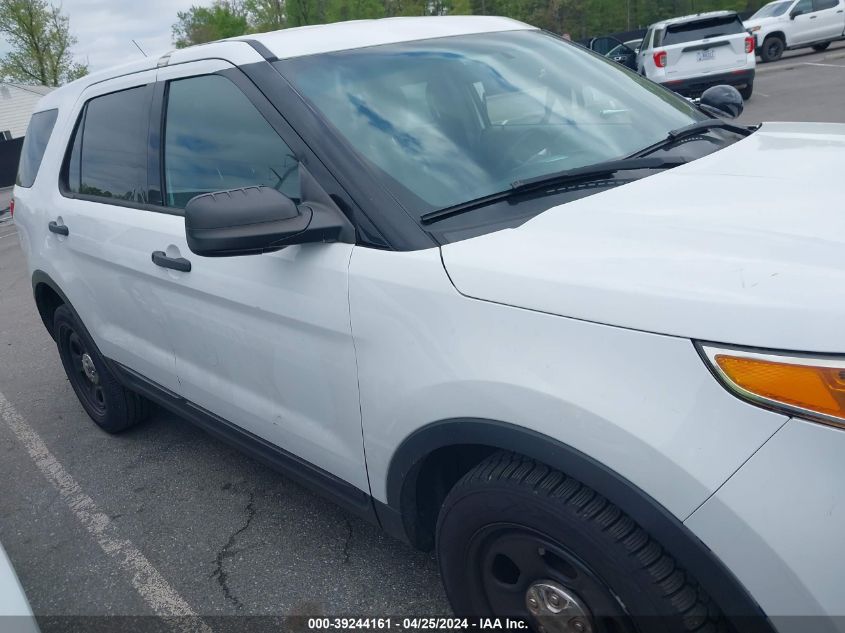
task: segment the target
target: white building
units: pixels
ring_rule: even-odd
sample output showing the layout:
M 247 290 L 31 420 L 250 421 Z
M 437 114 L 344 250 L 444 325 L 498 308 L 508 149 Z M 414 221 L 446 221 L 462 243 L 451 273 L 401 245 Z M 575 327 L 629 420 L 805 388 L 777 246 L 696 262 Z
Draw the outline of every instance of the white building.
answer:
M 0 140 L 24 136 L 32 113 L 37 103 L 41 97 L 55 88 L 51 87 L 0 82 Z

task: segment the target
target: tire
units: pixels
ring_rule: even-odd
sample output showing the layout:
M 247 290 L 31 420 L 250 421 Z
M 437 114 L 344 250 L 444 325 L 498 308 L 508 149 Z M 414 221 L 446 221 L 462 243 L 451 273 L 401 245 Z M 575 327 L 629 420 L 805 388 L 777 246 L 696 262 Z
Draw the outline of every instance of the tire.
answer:
M 772 35 L 767 37 L 764 41 L 759 53 L 762 61 L 765 62 L 772 62 L 780 59 L 785 49 L 785 42 L 781 37 Z
M 753 91 L 753 82 L 751 82 L 743 88 L 739 90 L 743 100 L 748 101 L 752 97 Z
M 71 310 L 64 304 L 55 309 L 53 320 L 53 328 L 61 360 L 69 381 L 81 404 L 93 421 L 104 430 L 110 433 L 118 433 L 138 424 L 149 416 L 151 404 L 148 400 L 120 385 L 110 370 L 90 336 Z
M 812 49 L 818 52 L 820 52 L 824 51 L 830 46 L 830 42 L 825 42 L 823 43 L 817 44 L 812 46 Z
M 559 596 L 557 604 L 570 604 L 567 618 L 578 617 L 586 620 L 578 630 L 598 632 L 659 631 L 663 633 L 716 633 L 730 630 L 721 613 L 694 578 L 681 569 L 669 553 L 643 529 L 618 508 L 582 483 L 531 459 L 513 453 L 499 452 L 486 459 L 463 477 L 447 495 L 438 517 L 436 540 L 438 562 L 448 598 L 457 616 L 526 618 L 536 632 L 549 613 L 531 614 L 528 605 L 531 598 L 535 598 L 532 608 L 537 608 L 538 581 L 550 581 L 569 595 Z

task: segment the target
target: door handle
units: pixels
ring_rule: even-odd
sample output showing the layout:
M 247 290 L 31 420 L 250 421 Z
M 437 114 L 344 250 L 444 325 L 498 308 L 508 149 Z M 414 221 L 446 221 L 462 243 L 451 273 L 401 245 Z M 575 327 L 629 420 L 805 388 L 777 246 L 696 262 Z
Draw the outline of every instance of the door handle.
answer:
M 815 19 L 819 16 L 814 15 L 812 17 L 811 15 L 809 19 Z
M 153 263 L 161 267 L 167 268 L 183 272 L 191 272 L 191 262 L 183 257 L 174 258 L 168 257 L 164 251 L 153 251 L 151 258 Z
M 65 236 L 69 236 L 69 228 L 65 225 L 60 225 L 55 221 L 50 221 L 48 225 L 49 231 L 59 235 Z

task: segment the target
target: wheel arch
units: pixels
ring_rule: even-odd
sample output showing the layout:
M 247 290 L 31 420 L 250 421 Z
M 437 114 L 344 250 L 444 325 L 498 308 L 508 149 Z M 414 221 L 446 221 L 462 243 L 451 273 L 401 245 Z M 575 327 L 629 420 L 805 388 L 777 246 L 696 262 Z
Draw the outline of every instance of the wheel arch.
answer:
M 36 306 L 42 321 L 49 334 L 55 339 L 53 328 L 53 318 L 56 308 L 63 304 L 68 306 L 74 313 L 78 317 L 66 296 L 52 278 L 46 272 L 39 270 L 33 272 L 31 283 Z
M 778 30 L 767 32 L 763 38 L 763 43 L 767 39 L 774 36 L 780 38 L 784 43 L 785 48 L 789 46 L 788 40 L 784 31 Z
M 477 418 L 458 418 L 438 421 L 420 428 L 405 439 L 396 450 L 389 464 L 386 486 L 388 510 L 393 517 L 391 533 L 402 529 L 402 536 L 419 548 L 429 548 L 433 543 L 433 527 L 430 514 L 439 508 L 431 497 L 442 495 L 464 474 L 488 455 L 499 450 L 513 451 L 541 462 L 579 480 L 615 504 L 658 540 L 707 590 L 727 616 L 743 616 L 741 630 L 767 632 L 773 630 L 758 604 L 733 574 L 680 520 L 647 494 L 622 476 L 580 451 L 541 433 L 502 421 Z

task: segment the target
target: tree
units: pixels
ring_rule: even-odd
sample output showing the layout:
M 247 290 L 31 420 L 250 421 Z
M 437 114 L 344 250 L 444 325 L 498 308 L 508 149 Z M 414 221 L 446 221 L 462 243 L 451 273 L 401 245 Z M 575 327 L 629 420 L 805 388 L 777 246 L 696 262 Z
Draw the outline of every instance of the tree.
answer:
M 62 14 L 60 8 L 48 4 L 46 0 L 0 0 L 0 32 L 6 35 L 12 50 L 0 59 L 0 77 L 23 83 L 56 86 L 83 76 L 88 72 L 87 65 L 74 61 L 71 49 L 78 41 L 70 34 L 68 17 Z
M 250 29 L 255 32 L 266 32 L 281 29 L 287 27 L 286 5 L 285 0 L 245 0 L 244 7 L 247 14 L 250 25 Z
M 326 18 L 331 22 L 365 19 L 384 17 L 385 13 L 385 7 L 382 0 L 330 0 L 326 10 Z
M 186 11 L 177 12 L 178 21 L 172 28 L 174 43 L 178 49 L 193 45 L 245 34 L 248 30 L 247 14 L 242 3 L 235 0 L 217 0 L 209 7 L 193 6 Z

